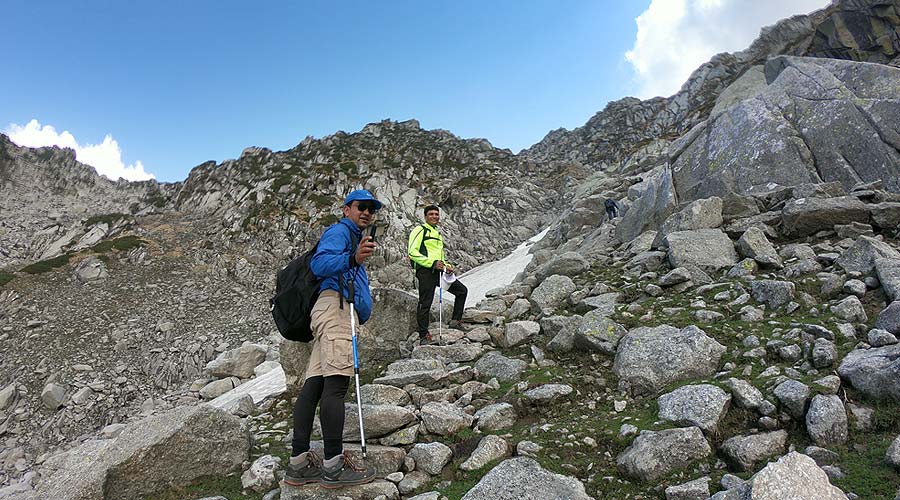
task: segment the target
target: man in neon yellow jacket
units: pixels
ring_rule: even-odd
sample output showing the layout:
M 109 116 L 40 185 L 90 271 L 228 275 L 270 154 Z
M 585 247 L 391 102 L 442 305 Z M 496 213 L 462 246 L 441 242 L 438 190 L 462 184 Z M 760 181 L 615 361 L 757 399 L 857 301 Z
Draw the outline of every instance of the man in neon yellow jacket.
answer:
M 430 205 L 424 208 L 425 223 L 415 227 L 409 236 L 408 249 L 408 255 L 415 269 L 418 282 L 419 298 L 417 308 L 417 328 L 420 340 L 427 343 L 432 339 L 428 328 L 431 304 L 434 298 L 435 289 L 439 284 L 442 271 L 451 275 L 454 268 L 445 261 L 443 250 L 443 240 L 437 228 L 440 220 L 440 209 L 434 205 Z M 448 289 L 454 296 L 454 307 L 449 326 L 453 328 L 460 328 L 467 292 L 467 288 L 458 280 L 453 280 Z

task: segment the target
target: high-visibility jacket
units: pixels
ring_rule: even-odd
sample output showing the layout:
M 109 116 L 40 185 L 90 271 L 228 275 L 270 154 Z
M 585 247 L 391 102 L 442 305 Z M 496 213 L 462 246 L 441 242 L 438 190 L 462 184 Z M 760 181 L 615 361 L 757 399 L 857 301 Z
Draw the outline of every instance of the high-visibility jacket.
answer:
M 440 233 L 437 228 L 426 223 L 423 223 L 412 230 L 409 237 L 408 248 L 408 255 L 411 261 L 417 266 L 428 268 L 432 268 L 435 262 L 439 260 L 447 264 L 443 251 L 443 241 Z

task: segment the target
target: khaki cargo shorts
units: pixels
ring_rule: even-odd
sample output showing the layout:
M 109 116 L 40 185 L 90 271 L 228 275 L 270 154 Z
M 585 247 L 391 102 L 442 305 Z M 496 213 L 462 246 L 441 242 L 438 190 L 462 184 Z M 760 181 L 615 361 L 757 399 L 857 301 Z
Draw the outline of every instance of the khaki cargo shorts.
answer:
M 344 308 L 340 309 L 340 297 L 337 291 L 327 290 L 321 293 L 311 312 L 311 327 L 314 338 L 311 345 L 311 352 L 306 373 L 306 377 L 339 375 L 350 376 L 354 375 L 349 305 L 345 300 Z M 358 315 L 355 320 L 359 329 Z

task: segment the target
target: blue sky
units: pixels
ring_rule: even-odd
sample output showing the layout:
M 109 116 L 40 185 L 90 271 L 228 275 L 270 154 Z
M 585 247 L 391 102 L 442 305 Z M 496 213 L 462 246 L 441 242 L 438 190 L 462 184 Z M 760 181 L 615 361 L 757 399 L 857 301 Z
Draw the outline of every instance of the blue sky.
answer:
M 772 13 L 776 0 L 532 1 L 461 1 L 243 2 L 223 1 L 151 2 L 11 0 L 4 3 L 4 36 L 8 50 L 0 85 L 0 129 L 22 145 L 26 137 L 75 147 L 80 160 L 96 166 L 105 176 L 133 178 L 149 175 L 164 181 L 183 180 L 191 168 L 207 160 L 235 159 L 247 145 L 288 150 L 309 134 L 319 138 L 337 131 L 356 132 L 365 124 L 383 119 L 418 119 L 425 129 L 442 128 L 464 138 L 482 137 L 516 152 L 537 142 L 551 129 L 578 127 L 611 100 L 630 95 L 672 94 L 691 70 L 718 51 L 744 49 L 763 26 L 789 13 L 804 13 L 827 0 L 794 0 L 796 4 Z M 686 51 L 699 62 L 664 55 L 673 38 L 691 41 L 687 34 L 700 40 Z M 704 15 L 738 23 L 741 29 L 703 35 Z M 100 163 L 117 160 L 119 170 L 102 171 Z M 747 18 L 746 8 L 759 10 L 760 21 Z

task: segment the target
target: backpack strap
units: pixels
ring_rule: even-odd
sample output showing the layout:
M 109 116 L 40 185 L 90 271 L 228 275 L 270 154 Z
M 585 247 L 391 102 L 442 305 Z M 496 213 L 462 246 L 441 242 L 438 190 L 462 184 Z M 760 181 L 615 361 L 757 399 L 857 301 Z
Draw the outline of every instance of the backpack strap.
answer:
M 339 308 L 343 310 L 344 298 L 344 276 L 342 272 L 338 277 L 339 287 Z M 350 250 L 351 254 L 353 254 L 354 248 L 358 247 L 358 242 L 356 241 L 354 233 L 348 228 L 351 243 Z M 352 293 L 353 289 L 352 278 L 349 285 L 349 289 Z M 350 302 L 354 299 L 351 295 Z
M 427 236 L 428 231 L 429 231 L 425 224 L 422 224 L 421 227 L 423 228 L 423 232 L 419 250 L 422 255 L 427 257 L 428 256 L 427 249 L 425 245 L 425 241 Z

